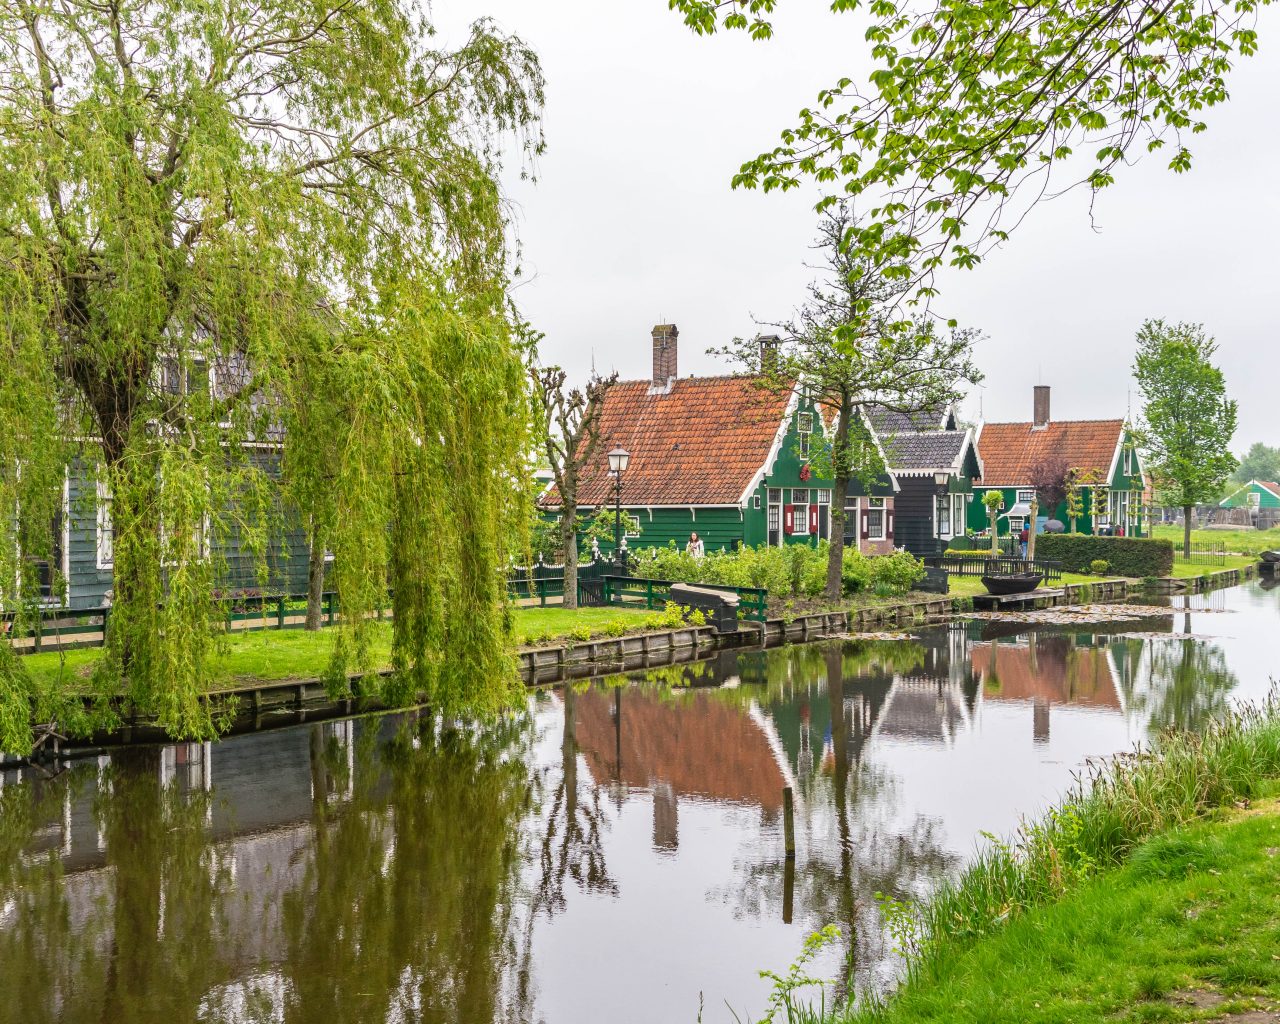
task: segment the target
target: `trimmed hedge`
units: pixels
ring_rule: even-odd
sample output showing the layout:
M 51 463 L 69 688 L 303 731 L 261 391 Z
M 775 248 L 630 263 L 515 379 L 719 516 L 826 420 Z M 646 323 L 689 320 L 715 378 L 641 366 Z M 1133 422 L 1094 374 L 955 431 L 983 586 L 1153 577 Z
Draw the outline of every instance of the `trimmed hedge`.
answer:
M 1060 562 L 1065 572 L 1088 573 L 1092 562 L 1096 560 L 1107 561 L 1111 574 L 1133 578 L 1160 577 L 1171 575 L 1174 559 L 1174 546 L 1171 540 L 1070 534 L 1040 534 L 1036 540 L 1036 554 L 1038 558 Z

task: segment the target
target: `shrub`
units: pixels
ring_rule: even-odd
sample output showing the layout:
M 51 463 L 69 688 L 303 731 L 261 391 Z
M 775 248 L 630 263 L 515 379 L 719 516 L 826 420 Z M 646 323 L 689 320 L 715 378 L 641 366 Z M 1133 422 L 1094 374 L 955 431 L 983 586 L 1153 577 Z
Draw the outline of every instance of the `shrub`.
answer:
M 946 550 L 953 551 L 970 551 L 975 550 L 975 544 L 972 538 L 965 536 L 958 536 L 951 539 Z
M 1064 572 L 1088 572 L 1094 559 L 1107 561 L 1110 572 L 1127 577 L 1168 576 L 1172 571 L 1174 555 L 1173 543 L 1168 540 L 1122 537 L 1097 537 L 1086 535 L 1060 534 L 1042 534 L 1037 539 L 1037 556 L 1047 560 L 1060 561 Z
M 893 554 L 870 557 L 870 581 L 878 595 L 902 594 L 908 592 L 915 583 L 924 578 L 925 570 L 923 563 L 906 551 L 895 551 Z
M 871 583 L 871 569 L 870 560 L 855 548 L 846 548 L 843 555 L 842 574 L 843 589 L 845 594 L 851 594 L 861 592 L 869 588 Z
M 1093 559 L 1090 564 L 1090 570 L 1097 575 L 1102 575 L 1108 572 L 1110 565 L 1105 559 Z

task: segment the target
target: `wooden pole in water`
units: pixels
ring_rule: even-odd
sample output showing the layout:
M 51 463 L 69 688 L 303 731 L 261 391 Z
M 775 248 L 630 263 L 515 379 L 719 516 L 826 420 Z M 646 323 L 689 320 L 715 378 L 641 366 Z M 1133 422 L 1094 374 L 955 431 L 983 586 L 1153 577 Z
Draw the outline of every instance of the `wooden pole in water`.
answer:
M 784 787 L 783 794 L 784 838 L 785 855 L 787 860 L 795 860 L 795 844 L 793 795 L 791 787 Z

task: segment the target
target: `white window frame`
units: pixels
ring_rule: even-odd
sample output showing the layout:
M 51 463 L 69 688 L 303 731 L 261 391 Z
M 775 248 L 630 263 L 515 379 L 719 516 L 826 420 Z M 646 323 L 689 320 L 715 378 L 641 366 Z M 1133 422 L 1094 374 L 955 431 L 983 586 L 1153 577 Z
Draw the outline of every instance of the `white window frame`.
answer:
M 762 500 L 760 494 L 753 495 L 752 504 L 753 509 L 759 510 L 762 506 Z
M 1019 504 L 1024 503 L 1029 504 L 1036 499 L 1036 493 L 1035 489 L 1018 489 L 1015 493 L 1015 504 Z
M 832 502 L 832 489 L 828 488 L 820 488 L 816 490 L 816 503 L 820 505 L 830 505 Z
M 884 498 L 867 497 L 866 502 L 867 528 L 867 540 L 872 541 L 884 541 L 887 536 L 887 511 Z M 879 518 L 879 530 L 874 529 L 873 524 L 877 521 L 874 517 L 878 512 Z
M 966 497 L 963 493 L 955 493 L 951 495 L 952 501 L 952 522 L 953 536 L 962 536 L 967 532 Z
M 806 505 L 811 504 L 810 497 L 811 488 L 793 488 L 791 491 L 791 505 Z M 796 497 L 797 493 L 805 495 L 802 500 Z
M 810 536 L 809 521 L 809 512 L 811 505 L 807 502 L 798 504 L 793 501 L 792 506 L 793 510 L 792 531 L 792 536 Z
M 797 432 L 804 435 L 813 433 L 813 414 L 810 412 L 798 412 L 796 424 Z
M 96 566 L 98 570 L 112 570 L 114 566 L 114 530 L 112 518 L 112 496 L 109 484 L 99 475 L 96 480 L 96 505 L 95 528 Z
M 934 507 L 935 515 L 935 536 L 941 539 L 950 539 L 953 535 L 952 513 L 954 506 L 949 494 L 935 495 Z M 945 528 L 943 518 L 945 515 Z
M 798 450 L 800 458 L 804 459 L 808 459 L 810 454 L 810 433 L 800 433 L 798 440 Z

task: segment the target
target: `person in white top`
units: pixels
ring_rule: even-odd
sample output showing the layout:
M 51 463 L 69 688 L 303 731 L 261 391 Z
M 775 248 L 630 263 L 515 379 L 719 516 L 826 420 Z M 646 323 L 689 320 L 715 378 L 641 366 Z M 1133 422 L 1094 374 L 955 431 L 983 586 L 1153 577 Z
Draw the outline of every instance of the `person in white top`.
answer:
M 698 560 L 705 555 L 705 548 L 702 540 L 696 532 L 692 532 L 684 550 Z

